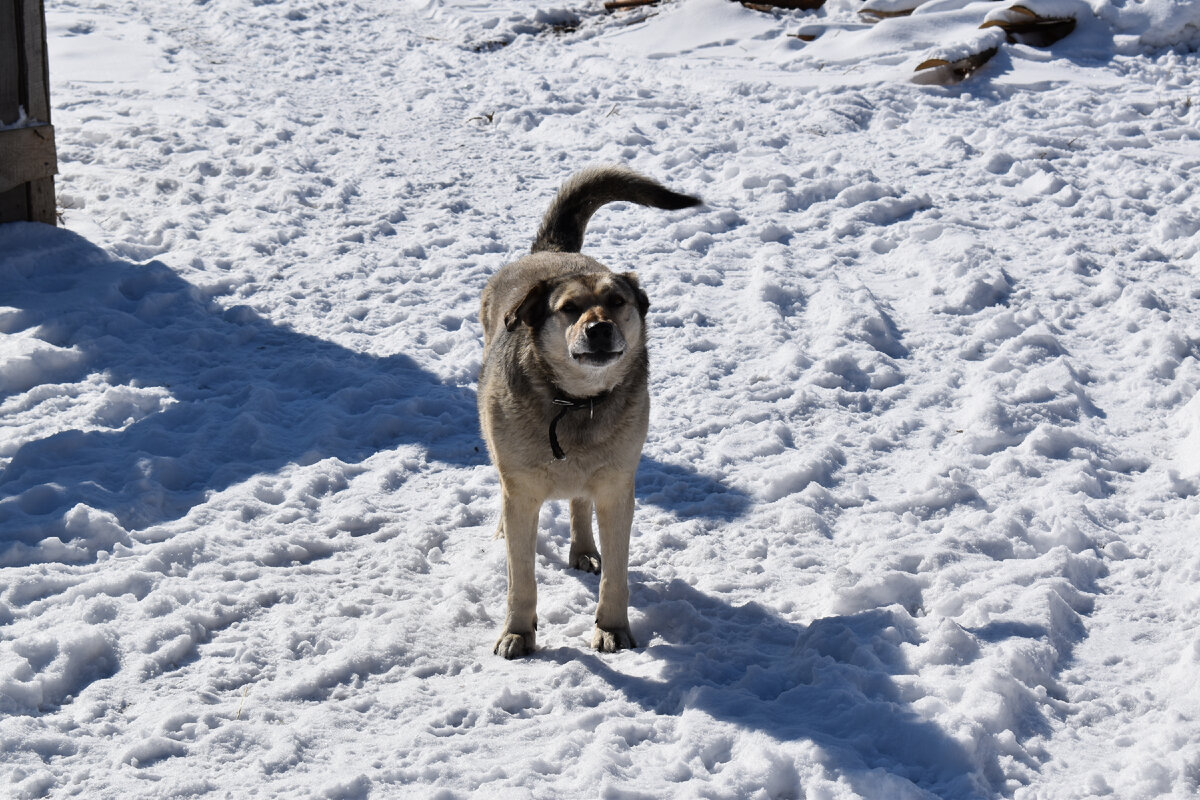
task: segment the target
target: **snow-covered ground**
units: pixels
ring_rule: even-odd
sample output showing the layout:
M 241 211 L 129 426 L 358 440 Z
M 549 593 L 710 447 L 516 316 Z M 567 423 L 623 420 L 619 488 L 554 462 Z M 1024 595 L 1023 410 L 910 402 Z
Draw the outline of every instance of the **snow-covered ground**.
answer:
M 1040 17 L 1076 19 L 1075 31 L 1047 48 L 1013 43 L 984 23 L 999 4 L 953 0 L 871 2 L 916 12 L 867 25 L 853 0 L 830 0 L 822 11 L 761 13 L 724 0 L 684 0 L 608 15 L 592 0 L 148 0 L 47 2 L 63 228 L 0 225 L 0 797 L 1083 798 L 1195 797 L 1200 788 L 1200 23 L 1200 5 L 1189 0 L 1030 0 Z M 504 546 L 493 538 L 499 489 L 478 435 L 473 392 L 482 349 L 476 302 L 488 274 L 526 250 L 554 189 L 580 166 L 623 162 L 707 203 L 680 213 L 611 205 L 597 213 L 584 249 L 617 269 L 637 269 L 651 297 L 653 422 L 641 468 L 631 561 L 634 650 L 601 657 L 588 648 L 598 580 L 566 568 L 566 504 L 547 505 L 539 549 L 539 653 L 511 663 L 491 654 L 505 606 Z M 957 86 L 914 84 L 913 68 L 930 57 L 951 61 L 995 47 L 993 58 Z

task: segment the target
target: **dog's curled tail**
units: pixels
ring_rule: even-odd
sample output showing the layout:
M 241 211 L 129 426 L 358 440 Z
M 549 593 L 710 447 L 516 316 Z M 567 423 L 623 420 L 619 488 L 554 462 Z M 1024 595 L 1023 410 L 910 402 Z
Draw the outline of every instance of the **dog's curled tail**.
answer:
M 570 178 L 561 188 L 545 214 L 531 251 L 577 252 L 581 250 L 586 227 L 594 212 L 607 203 L 625 201 L 670 210 L 695 206 L 703 203 L 699 198 L 674 192 L 653 180 L 626 168 L 615 166 L 603 166 L 585 169 Z

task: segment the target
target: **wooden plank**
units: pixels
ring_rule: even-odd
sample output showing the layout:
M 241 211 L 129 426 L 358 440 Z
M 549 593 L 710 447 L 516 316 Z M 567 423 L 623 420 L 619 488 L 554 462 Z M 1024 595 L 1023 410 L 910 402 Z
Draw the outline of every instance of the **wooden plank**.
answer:
M 0 125 L 10 124 L 18 120 L 20 105 L 20 51 L 18 45 L 17 24 L 18 20 L 15 0 L 0 0 Z M 29 216 L 27 188 L 23 186 L 9 187 L 0 190 L 0 222 L 26 220 Z M 0 165 L 5 157 L 0 154 Z
M 45 24 L 43 0 L 15 0 L 21 13 L 19 20 L 25 83 L 22 99 L 28 118 L 50 124 L 51 116 Z
M 611 0 L 604 3 L 604 8 L 609 11 L 621 10 L 653 5 L 657 4 L 660 0 Z
M 998 51 L 998 47 L 991 47 L 981 52 L 972 54 L 952 62 L 938 58 L 927 60 L 918 65 L 911 79 L 915 83 L 926 85 L 945 85 L 957 83 L 964 80 L 988 62 Z
M 771 12 L 776 9 L 795 10 L 816 10 L 822 7 L 826 0 L 742 0 L 742 5 L 753 10 Z
M 57 225 L 57 204 L 53 174 L 57 173 L 57 158 L 53 127 L 51 125 L 51 109 L 48 53 L 45 19 L 44 0 L 22 0 L 25 8 L 25 26 L 24 30 L 27 78 L 27 110 L 30 117 L 46 124 L 33 129 L 42 141 L 44 164 L 48 171 L 27 183 L 28 220 L 52 225 Z
M 49 125 L 4 130 L 0 131 L 0 193 L 33 180 L 48 178 L 57 172 L 56 155 L 53 127 Z
M 57 219 L 53 175 L 58 171 L 53 127 L 49 124 L 51 111 L 49 91 L 48 61 L 43 0 L 0 0 L 0 126 L 18 121 L 23 108 L 27 118 L 39 123 L 16 129 L 0 130 L 0 222 L 29 220 L 54 225 Z
M 57 211 L 56 198 L 53 178 L 47 177 L 31 181 L 27 184 L 28 210 L 28 217 L 30 221 L 53 225 L 57 225 Z
M 27 186 L 23 185 L 0 193 L 0 223 L 19 221 L 27 221 L 29 217 L 28 195 Z
M 0 0 L 0 125 L 12 124 L 18 119 L 21 102 L 21 53 L 18 44 L 18 22 L 16 0 Z

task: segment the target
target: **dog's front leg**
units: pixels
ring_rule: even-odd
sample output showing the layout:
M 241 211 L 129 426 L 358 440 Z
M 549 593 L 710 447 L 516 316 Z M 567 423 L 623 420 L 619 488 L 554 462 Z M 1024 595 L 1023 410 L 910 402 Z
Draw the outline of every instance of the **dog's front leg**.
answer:
M 525 496 L 513 495 L 505 491 L 502 501 L 502 519 L 506 543 L 508 587 L 506 621 L 494 651 L 508 660 L 530 654 L 535 649 L 536 607 L 535 553 L 538 515 L 542 501 Z
M 601 557 L 595 546 L 592 530 L 593 505 L 591 500 L 586 498 L 575 498 L 570 501 L 570 538 L 569 563 L 572 568 L 591 573 L 601 573 Z
M 636 646 L 628 624 L 628 555 L 634 503 L 634 483 L 630 480 L 606 487 L 596 493 L 595 501 L 603 561 L 602 565 L 595 631 L 592 642 L 592 647 L 605 653 Z

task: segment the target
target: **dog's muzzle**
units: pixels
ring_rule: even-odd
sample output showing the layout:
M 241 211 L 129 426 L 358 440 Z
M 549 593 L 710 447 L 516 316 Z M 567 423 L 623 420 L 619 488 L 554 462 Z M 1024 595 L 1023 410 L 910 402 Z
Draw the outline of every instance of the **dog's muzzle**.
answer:
M 616 325 L 609 321 L 594 321 L 586 324 L 582 336 L 578 338 L 571 348 L 571 355 L 577 362 L 597 366 L 602 366 L 615 360 L 623 354 L 625 349 L 624 339 Z

